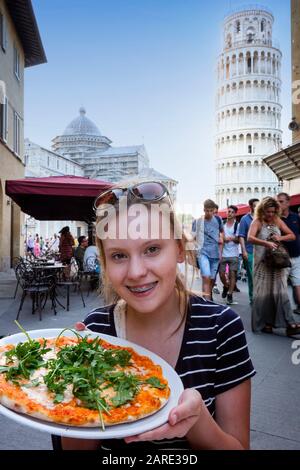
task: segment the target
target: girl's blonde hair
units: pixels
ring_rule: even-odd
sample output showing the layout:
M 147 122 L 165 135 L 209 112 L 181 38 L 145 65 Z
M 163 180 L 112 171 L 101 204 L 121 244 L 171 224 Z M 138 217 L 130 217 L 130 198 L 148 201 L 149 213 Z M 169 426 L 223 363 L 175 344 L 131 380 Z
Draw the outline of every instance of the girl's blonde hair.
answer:
M 270 208 L 275 208 L 275 218 L 279 217 L 280 211 L 280 207 L 276 199 L 268 196 L 264 198 L 257 204 L 255 211 L 255 218 L 259 219 L 261 223 L 262 222 L 263 222 L 265 211 Z
M 176 242 L 180 245 L 182 250 L 183 250 L 185 262 L 185 275 L 181 274 L 178 268 L 177 269 L 175 284 L 175 288 L 178 293 L 180 301 L 180 311 L 182 315 L 182 320 L 177 330 L 185 319 L 188 310 L 189 298 L 192 292 L 190 288 L 187 284 L 187 279 L 188 265 L 192 265 L 195 266 L 195 252 L 193 251 L 194 243 L 191 237 L 184 231 L 175 214 L 173 209 L 167 200 L 167 204 L 169 208 L 168 214 L 170 217 L 170 226 Z M 101 266 L 101 270 L 102 284 L 101 293 L 108 304 L 116 303 L 120 298 L 113 288 L 107 276 L 106 269 L 106 261 L 103 246 L 103 241 L 97 235 L 96 242 L 99 251 Z M 114 185 L 115 188 L 126 188 L 144 181 L 138 180 L 131 180 Z M 149 207 L 149 204 L 144 204 L 143 201 L 139 201 L 138 204 L 143 204 Z M 96 224 L 100 222 L 101 217 L 97 217 Z M 194 267 L 193 270 L 193 274 L 192 279 L 194 279 Z M 162 201 L 165 205 L 165 200 Z M 152 202 L 154 204 L 158 203 Z

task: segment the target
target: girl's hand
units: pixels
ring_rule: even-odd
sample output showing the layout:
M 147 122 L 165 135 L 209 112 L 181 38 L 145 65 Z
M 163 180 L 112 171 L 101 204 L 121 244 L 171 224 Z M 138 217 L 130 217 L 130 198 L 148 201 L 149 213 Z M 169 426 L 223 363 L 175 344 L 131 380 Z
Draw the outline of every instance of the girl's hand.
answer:
M 276 248 L 277 250 L 278 244 L 274 242 L 267 242 L 267 247 L 275 250 Z
M 181 438 L 185 436 L 195 424 L 199 418 L 202 410 L 205 405 L 199 392 L 193 389 L 185 389 L 181 395 L 178 402 L 178 405 L 171 410 L 169 416 L 167 423 L 151 431 L 125 438 L 126 443 L 151 440 L 172 439 L 177 437 Z
M 84 323 L 80 322 L 76 322 L 75 327 L 76 330 L 78 331 L 82 331 L 86 329 L 86 327 Z
M 282 237 L 281 236 L 277 234 L 273 234 L 272 237 L 272 241 L 276 242 L 280 242 Z

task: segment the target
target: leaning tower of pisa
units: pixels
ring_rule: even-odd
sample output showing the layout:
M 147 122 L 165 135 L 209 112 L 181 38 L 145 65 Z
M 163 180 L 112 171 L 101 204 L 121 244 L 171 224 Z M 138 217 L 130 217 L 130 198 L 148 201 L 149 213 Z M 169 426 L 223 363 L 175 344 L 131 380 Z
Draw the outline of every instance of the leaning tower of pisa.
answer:
M 249 199 L 255 197 L 259 199 L 267 195 L 275 195 L 278 189 L 278 182 L 276 177 L 270 169 L 262 162 L 262 158 L 279 150 L 282 144 L 280 91 L 281 87 L 280 71 L 282 55 L 278 45 L 274 43 L 272 36 L 274 17 L 268 9 L 254 5 L 232 13 L 225 18 L 223 26 L 223 40 L 222 51 L 219 56 L 217 69 L 218 77 L 218 84 L 216 104 L 216 183 L 215 190 L 217 203 L 221 209 L 230 204 L 247 203 Z

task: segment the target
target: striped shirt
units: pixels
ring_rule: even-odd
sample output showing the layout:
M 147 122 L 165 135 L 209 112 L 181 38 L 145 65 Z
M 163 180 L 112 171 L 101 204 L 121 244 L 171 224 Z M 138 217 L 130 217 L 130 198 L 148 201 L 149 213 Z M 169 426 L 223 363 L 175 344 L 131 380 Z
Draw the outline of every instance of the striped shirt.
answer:
M 194 388 L 199 391 L 210 413 L 214 416 L 216 396 L 234 387 L 253 376 L 255 372 L 249 354 L 242 322 L 239 316 L 227 306 L 219 305 L 196 296 L 191 296 L 188 310 L 183 338 L 178 360 L 175 369 L 182 381 L 185 388 Z M 113 315 L 114 305 L 97 308 L 87 315 L 84 321 L 87 328 L 93 331 L 117 336 Z M 190 448 L 186 439 L 174 439 L 172 440 L 153 441 L 141 443 L 124 444 L 128 450 L 128 446 L 145 447 L 149 450 L 153 449 L 182 448 Z M 114 441 L 103 441 L 103 448 L 108 449 L 120 448 L 122 440 Z

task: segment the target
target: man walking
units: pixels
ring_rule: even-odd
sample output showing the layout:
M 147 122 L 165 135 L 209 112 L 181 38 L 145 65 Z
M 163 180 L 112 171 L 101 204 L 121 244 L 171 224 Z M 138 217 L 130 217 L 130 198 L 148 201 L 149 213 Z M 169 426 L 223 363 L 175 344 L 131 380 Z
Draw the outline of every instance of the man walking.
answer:
M 248 200 L 250 212 L 241 218 L 240 222 L 238 235 L 241 246 L 243 260 L 245 269 L 247 273 L 248 285 L 249 298 L 250 304 L 252 304 L 253 298 L 253 245 L 247 241 L 247 238 L 250 226 L 253 220 L 256 205 L 258 204 L 259 200 L 255 198 Z
M 224 244 L 220 266 L 220 277 L 224 287 L 223 286 L 222 298 L 227 298 L 227 304 L 233 304 L 233 292 L 236 284 L 238 267 L 239 265 L 239 246 L 238 229 L 239 225 L 236 220 L 236 216 L 238 209 L 236 206 L 232 205 L 227 208 L 227 220 L 224 226 Z M 227 265 L 229 269 L 228 278 L 226 274 L 226 269 Z
M 204 202 L 204 216 L 197 220 L 195 233 L 198 246 L 197 258 L 202 278 L 202 286 L 203 296 L 209 299 L 212 299 L 212 289 L 214 284 L 220 261 L 219 244 L 223 242 L 223 235 L 224 231 L 222 219 L 214 215 L 215 209 L 215 202 L 209 199 Z
M 288 270 L 288 277 L 294 289 L 294 293 L 295 299 L 298 305 L 296 310 L 294 310 L 295 313 L 300 314 L 300 220 L 299 215 L 289 210 L 290 202 L 290 196 L 286 193 L 282 192 L 277 195 L 277 200 L 280 206 L 281 210 L 281 217 L 285 224 L 292 230 L 296 237 L 294 241 L 287 242 L 283 242 L 290 256 L 291 266 Z

